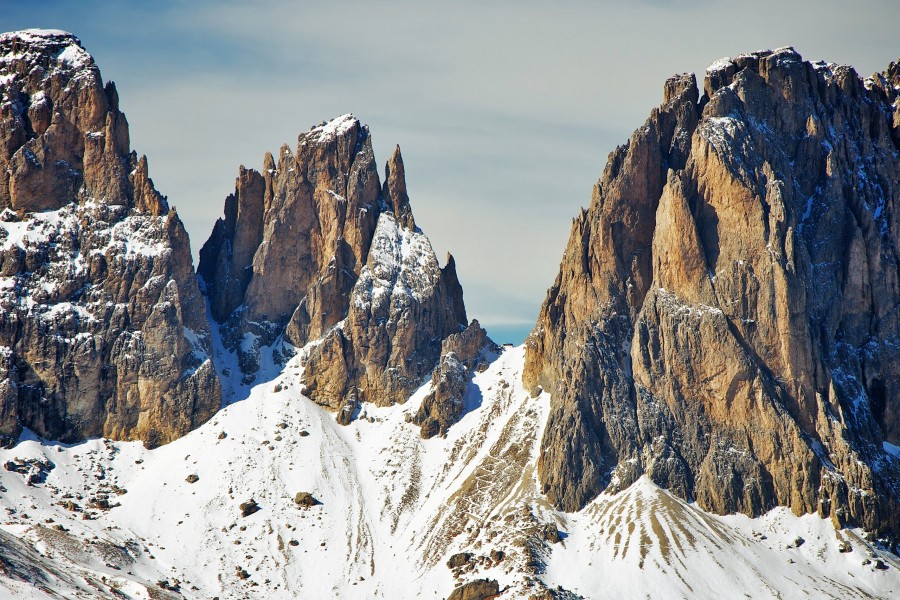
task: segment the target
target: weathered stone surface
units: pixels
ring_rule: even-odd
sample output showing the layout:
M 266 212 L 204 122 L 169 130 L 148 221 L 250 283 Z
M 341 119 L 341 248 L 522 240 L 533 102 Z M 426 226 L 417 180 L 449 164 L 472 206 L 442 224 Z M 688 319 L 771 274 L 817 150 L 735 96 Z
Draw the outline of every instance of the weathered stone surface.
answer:
M 281 337 L 298 348 L 321 339 L 309 352 L 305 374 L 306 392 L 313 400 L 338 412 L 339 422 L 352 420 L 357 403 L 367 401 L 382 405 L 405 401 L 437 365 L 443 338 L 466 327 L 462 292 L 451 256 L 441 269 L 427 238 L 416 228 L 407 193 L 403 160 L 397 147 L 387 164 L 384 186 L 379 181 L 368 128 L 351 115 L 345 115 L 301 134 L 296 153 L 282 147 L 277 163 L 268 155 L 262 175 L 242 168 L 234 193 L 226 202 L 226 213 L 201 251 L 200 274 L 227 346 L 237 353 L 246 381 L 252 381 L 259 364 L 259 350 Z
M 199 269 L 217 321 L 222 324 L 225 344 L 238 353 L 242 369 L 250 382 L 258 368 L 259 348 L 272 343 L 281 334 L 298 347 L 320 337 L 344 317 L 351 289 L 365 262 L 378 217 L 383 208 L 369 130 L 351 115 L 345 115 L 299 136 L 296 154 L 284 145 L 276 160 L 267 153 L 262 174 L 241 168 L 234 195 L 227 198 L 225 219 L 219 221 L 201 251 Z
M 881 442 L 900 443 L 900 291 L 898 277 L 900 167 L 896 115 L 898 103 L 897 65 L 865 82 L 848 67 L 805 62 L 790 48 L 719 61 L 709 68 L 701 99 L 692 76 L 675 76 L 666 83 L 663 103 L 629 141 L 612 153 L 589 208 L 577 217 L 558 275 L 527 344 L 525 383 L 552 392 L 552 405 L 539 467 L 543 489 L 553 503 L 567 510 L 579 509 L 604 488 L 621 489 L 646 472 L 655 482 L 713 511 L 758 514 L 777 504 L 884 531 L 897 531 L 900 462 L 884 449 Z
M 397 218 L 398 223 L 403 227 L 414 231 L 416 227 L 410 206 L 405 180 L 405 171 L 399 146 L 396 146 L 394 151 L 387 163 L 385 169 L 385 181 L 383 191 L 383 196 L 391 210 Z
M 458 587 L 449 595 L 448 600 L 487 600 L 497 597 L 501 591 L 497 580 L 479 579 L 462 585 Z
M 0 162 L 0 402 L 0 434 L 7 443 L 16 439 L 23 425 L 46 437 L 72 442 L 94 436 L 143 440 L 151 446 L 177 438 L 208 419 L 220 406 L 220 387 L 211 362 L 204 303 L 194 276 L 188 237 L 178 216 L 152 186 L 146 160 L 129 151 L 128 125 L 118 106 L 118 96 L 111 81 L 104 86 L 98 69 L 75 37 L 59 32 L 31 30 L 0 35 Z
M 308 508 L 319 505 L 322 503 L 317 499 L 309 492 L 298 492 L 295 496 L 294 502 L 298 506 L 302 508 Z
M 449 335 L 442 343 L 440 362 L 432 374 L 432 390 L 423 400 L 418 411 L 409 421 L 421 426 L 421 437 L 426 438 L 445 434 L 451 425 L 459 419 L 464 409 L 465 392 L 473 371 L 487 364 L 491 354 L 499 351 L 476 319 L 464 331 Z
M 454 299 L 448 291 L 440 268 L 429 241 L 420 231 L 407 229 L 398 223 L 393 213 L 384 211 L 380 216 L 366 263 L 351 292 L 350 302 L 341 327 L 334 328 L 324 341 L 311 350 L 304 376 L 307 392 L 316 402 L 344 412 L 352 412 L 358 402 L 371 402 L 380 406 L 404 402 L 433 370 L 439 360 L 442 340 L 466 325 L 457 321 Z

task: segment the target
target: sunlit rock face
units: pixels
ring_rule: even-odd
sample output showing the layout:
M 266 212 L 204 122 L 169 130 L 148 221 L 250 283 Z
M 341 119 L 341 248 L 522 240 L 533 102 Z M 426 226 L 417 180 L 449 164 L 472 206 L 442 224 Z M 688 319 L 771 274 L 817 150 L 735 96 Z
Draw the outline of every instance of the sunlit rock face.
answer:
M 283 146 L 277 158 L 267 154 L 262 174 L 241 167 L 234 194 L 226 200 L 225 213 L 201 251 L 200 275 L 227 348 L 236 352 L 245 383 L 253 381 L 260 366 L 260 349 L 282 340 L 298 348 L 310 345 L 305 372 L 306 391 L 313 400 L 338 412 L 338 420 L 348 422 L 359 402 L 368 401 L 382 406 L 405 401 L 413 391 L 424 383 L 438 364 L 443 339 L 467 328 L 462 292 L 452 257 L 441 267 L 426 236 L 415 226 L 405 182 L 405 169 L 398 147 L 385 167 L 385 184 L 380 184 L 368 128 L 352 115 L 344 115 L 301 134 L 295 151 Z
M 128 124 L 118 105 L 118 95 L 111 81 L 104 85 L 97 66 L 76 37 L 60 31 L 32 30 L 0 34 L 0 242 L 0 434 L 7 443 L 15 441 L 24 426 L 48 438 L 73 441 L 96 436 L 142 440 L 152 446 L 175 439 L 207 420 L 220 406 L 221 389 L 209 356 L 211 347 L 203 300 L 194 275 L 189 240 L 179 217 L 152 185 L 146 159 L 129 150 Z
M 900 115 L 898 63 L 866 80 L 849 67 L 806 62 L 791 48 L 719 60 L 707 70 L 702 97 L 692 74 L 673 77 L 665 83 L 664 102 L 626 144 L 613 151 L 588 208 L 576 217 L 561 267 L 527 343 L 525 385 L 540 385 L 554 396 L 542 447 L 539 478 L 550 501 L 567 510 L 578 510 L 605 488 L 622 489 L 645 473 L 658 484 L 713 511 L 759 514 L 778 504 L 883 531 L 897 529 L 900 465 L 891 451 L 900 441 L 900 289 L 898 283 L 900 164 Z

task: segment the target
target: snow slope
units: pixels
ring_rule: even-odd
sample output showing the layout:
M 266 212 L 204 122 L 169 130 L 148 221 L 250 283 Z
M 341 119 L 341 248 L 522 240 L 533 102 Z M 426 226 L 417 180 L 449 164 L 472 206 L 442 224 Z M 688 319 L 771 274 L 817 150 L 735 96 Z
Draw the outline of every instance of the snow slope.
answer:
M 301 394 L 302 351 L 280 368 L 269 359 L 264 383 L 242 389 L 231 356 L 219 349 L 219 367 L 231 373 L 226 397 L 235 400 L 201 428 L 164 447 L 146 451 L 140 444 L 95 440 L 69 447 L 25 436 L 15 448 L 0 451 L 0 462 L 35 459 L 54 463 L 48 473 L 33 464 L 27 467 L 43 481 L 27 485 L 28 474 L 0 469 L 0 515 L 0 597 L 265 598 L 445 598 L 459 583 L 482 578 L 498 579 L 505 598 L 523 598 L 559 587 L 558 597 L 613 598 L 636 597 L 732 597 L 892 598 L 900 595 L 900 560 L 863 539 L 860 531 L 835 531 L 831 523 L 812 515 L 797 517 L 780 508 L 758 519 L 711 515 L 642 480 L 617 496 L 602 495 L 577 515 L 556 512 L 541 497 L 535 475 L 539 443 L 549 406 L 547 394 L 532 399 L 520 386 L 524 347 L 506 349 L 485 372 L 476 374 L 466 396 L 466 412 L 445 438 L 420 439 L 419 428 L 406 422 L 429 390 L 426 384 L 406 405 L 383 408 L 363 404 L 359 418 L 346 428 Z M 321 504 L 303 509 L 293 502 L 297 492 L 310 492 Z M 243 518 L 239 505 L 253 498 L 260 510 Z M 469 553 L 453 571 L 445 563 L 458 552 Z

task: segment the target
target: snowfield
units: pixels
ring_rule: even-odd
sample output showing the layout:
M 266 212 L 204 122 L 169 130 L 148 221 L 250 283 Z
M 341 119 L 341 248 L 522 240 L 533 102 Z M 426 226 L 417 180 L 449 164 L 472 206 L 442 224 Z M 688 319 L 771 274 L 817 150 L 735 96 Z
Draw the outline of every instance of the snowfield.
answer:
M 219 347 L 218 360 L 230 403 L 200 429 L 164 447 L 147 451 L 141 444 L 94 440 L 69 446 L 25 436 L 15 448 L 1 451 L 0 597 L 21 598 L 446 598 L 458 584 L 477 579 L 497 579 L 505 598 L 528 598 L 549 588 L 564 598 L 895 598 L 900 596 L 900 560 L 865 540 L 859 530 L 836 531 L 829 521 L 777 509 L 760 518 L 711 515 L 642 479 L 619 495 L 602 495 L 576 515 L 557 512 L 542 499 L 536 477 L 538 448 L 549 407 L 548 394 L 532 398 L 520 385 L 525 347 L 508 348 L 468 386 L 465 414 L 444 438 L 420 439 L 418 427 L 406 422 L 430 389 L 427 383 L 404 405 L 385 408 L 363 405 L 355 422 L 346 427 L 301 394 L 302 351 L 281 367 L 264 364 L 262 383 L 242 388 L 232 357 Z M 319 504 L 306 507 L 295 503 L 297 492 L 309 492 Z

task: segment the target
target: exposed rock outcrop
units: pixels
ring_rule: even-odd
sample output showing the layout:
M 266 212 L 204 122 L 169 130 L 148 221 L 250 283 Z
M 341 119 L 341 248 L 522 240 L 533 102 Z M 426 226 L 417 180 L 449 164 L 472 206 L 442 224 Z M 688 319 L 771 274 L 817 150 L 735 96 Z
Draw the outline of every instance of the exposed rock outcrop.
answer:
M 267 153 L 262 174 L 241 167 L 234 194 L 226 200 L 225 218 L 217 222 L 212 234 L 201 250 L 198 272 L 204 281 L 214 318 L 223 325 L 224 342 L 237 353 L 247 382 L 252 381 L 259 365 L 259 348 L 271 344 L 282 332 L 297 347 L 320 337 L 345 316 L 351 290 L 363 266 L 381 209 L 381 193 L 368 130 L 349 114 L 300 135 L 296 155 L 286 145 L 281 148 L 277 160 Z
M 305 373 L 306 392 L 313 400 L 338 412 L 339 421 L 348 422 L 360 401 L 386 405 L 405 401 L 437 365 L 443 339 L 466 328 L 465 308 L 453 258 L 441 269 L 428 240 L 415 225 L 406 188 L 403 162 L 398 147 L 386 165 L 386 182 L 381 186 L 374 160 L 369 129 L 349 114 L 300 134 L 296 154 L 283 146 L 277 163 L 267 154 L 263 174 L 241 168 L 234 194 L 227 199 L 225 220 L 220 220 L 201 252 L 200 268 L 214 316 L 221 324 L 226 344 L 237 353 L 246 382 L 252 381 L 259 366 L 259 350 L 282 336 L 297 348 L 318 341 L 309 351 Z
M 451 425 L 456 422 L 463 413 L 465 395 L 468 383 L 474 371 L 484 368 L 490 359 L 490 354 L 499 350 L 487 336 L 486 332 L 476 320 L 471 323 L 464 331 L 448 336 L 443 342 L 439 364 L 432 374 L 432 390 L 424 399 L 417 412 L 409 421 L 421 426 L 421 437 L 426 438 L 445 434 Z
M 128 127 L 112 81 L 104 85 L 96 65 L 74 36 L 59 31 L 30 30 L 0 35 L 0 241 L 0 434 L 7 443 L 15 440 L 23 426 L 49 438 L 72 441 L 94 436 L 143 440 L 151 446 L 179 437 L 209 418 L 219 408 L 221 391 L 211 361 L 204 302 L 194 276 L 188 237 L 179 218 L 153 186 L 146 161 L 129 150 Z
M 482 579 L 478 579 L 462 585 L 453 590 L 447 600 L 489 600 L 498 596 L 500 592 L 500 588 L 497 580 Z
M 884 73 L 863 81 L 850 67 L 805 62 L 788 47 L 719 61 L 708 69 L 702 99 L 692 74 L 673 77 L 665 85 L 664 102 L 626 144 L 613 151 L 589 207 L 576 218 L 560 270 L 528 342 L 525 385 L 540 385 L 553 394 L 551 413 L 542 445 L 539 478 L 550 501 L 567 510 L 579 509 L 605 488 L 622 489 L 646 472 L 656 483 L 715 512 L 759 513 L 780 504 L 800 513 L 814 511 L 872 529 L 898 532 L 900 461 L 883 444 L 900 444 L 900 295 L 898 267 L 900 173 L 897 62 Z

